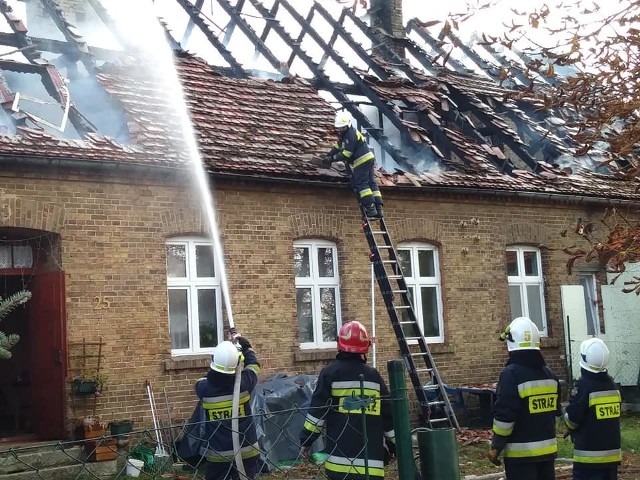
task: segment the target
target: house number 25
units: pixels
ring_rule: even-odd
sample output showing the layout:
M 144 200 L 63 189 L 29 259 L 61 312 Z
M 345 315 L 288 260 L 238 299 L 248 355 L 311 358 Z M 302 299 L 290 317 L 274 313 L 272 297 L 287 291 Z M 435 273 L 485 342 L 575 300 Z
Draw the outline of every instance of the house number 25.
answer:
M 105 309 L 109 308 L 110 304 L 110 303 L 105 297 L 101 296 L 96 296 L 93 298 L 94 304 L 95 302 L 94 309 L 96 310 Z

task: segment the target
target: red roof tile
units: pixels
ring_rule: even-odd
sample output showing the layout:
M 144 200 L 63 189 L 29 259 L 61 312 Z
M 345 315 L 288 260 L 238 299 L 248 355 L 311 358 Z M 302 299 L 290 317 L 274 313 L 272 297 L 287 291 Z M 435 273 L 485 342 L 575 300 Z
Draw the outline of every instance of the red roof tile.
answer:
M 310 86 L 297 78 L 280 83 L 270 80 L 229 78 L 216 73 L 203 61 L 188 55 L 181 55 L 176 60 L 203 160 L 210 171 L 217 173 L 308 180 L 346 181 L 344 173 L 316 167 L 307 160 L 326 151 L 331 141 L 329 131 L 335 110 Z M 160 80 L 150 78 L 148 72 L 132 63 L 106 65 L 97 76 L 107 91 L 120 102 L 127 116 L 132 145 L 120 145 L 111 139 L 98 135 L 89 135 L 83 140 L 62 140 L 32 129 L 21 128 L 17 135 L 0 135 L 0 164 L 2 157 L 39 157 L 165 166 L 181 168 L 189 161 L 185 154 L 184 143 L 176 133 L 181 131 L 180 117 L 173 106 L 175 100 Z M 414 188 L 453 187 L 471 189 L 565 194 L 640 200 L 633 183 L 621 178 L 599 175 L 586 169 L 572 172 L 544 164 L 540 174 L 515 170 L 511 176 L 501 173 L 491 160 L 492 156 L 502 160 L 503 153 L 488 145 L 479 144 L 458 131 L 444 127 L 448 140 L 459 146 L 466 154 L 463 164 L 451 159 L 443 159 L 443 164 L 455 166 L 455 171 L 430 172 L 419 175 L 378 172 L 378 180 L 383 187 Z M 419 88 L 402 83 L 381 82 L 371 84 L 384 99 L 408 99 L 438 119 L 436 108 L 448 104 L 446 83 L 430 82 Z M 463 84 L 471 92 L 487 87 L 456 78 L 457 85 Z M 430 143 L 420 126 L 412 129 L 421 142 Z

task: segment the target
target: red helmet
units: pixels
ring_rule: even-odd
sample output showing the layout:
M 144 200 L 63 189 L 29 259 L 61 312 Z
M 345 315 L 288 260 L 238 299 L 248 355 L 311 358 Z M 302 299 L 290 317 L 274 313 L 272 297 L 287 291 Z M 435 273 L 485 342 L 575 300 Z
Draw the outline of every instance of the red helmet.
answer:
M 343 325 L 340 330 L 338 336 L 338 350 L 343 352 L 367 354 L 371 343 L 366 329 L 363 324 L 357 321 L 353 321 Z

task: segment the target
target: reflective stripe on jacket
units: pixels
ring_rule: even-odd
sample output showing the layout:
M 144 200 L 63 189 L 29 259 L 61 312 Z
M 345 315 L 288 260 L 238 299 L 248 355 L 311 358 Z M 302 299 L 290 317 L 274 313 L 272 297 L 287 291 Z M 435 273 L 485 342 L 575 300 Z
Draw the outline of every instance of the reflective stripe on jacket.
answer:
M 197 396 L 202 400 L 202 404 L 208 420 L 203 430 L 205 442 L 200 452 L 210 462 L 232 462 L 234 457 L 231 425 L 233 392 L 235 375 L 224 374 L 210 370 L 206 379 L 202 379 L 197 382 L 195 387 Z M 244 353 L 245 363 L 241 376 L 238 418 L 238 425 L 242 458 L 251 458 L 260 454 L 254 422 L 249 402 L 251 393 L 257 382 L 257 375 L 260 369 L 255 352 L 250 350 Z
M 343 160 L 348 161 L 353 168 L 357 167 L 360 165 L 373 159 L 374 155 L 367 144 L 364 135 L 353 127 L 349 127 L 341 136 L 338 143 L 334 145 L 334 150 L 337 151 L 336 160 L 342 161 Z
M 385 383 L 378 371 L 364 362 L 360 355 L 340 352 L 334 361 L 321 370 L 300 437 L 301 445 L 310 446 L 324 430 L 325 450 L 329 455 L 325 465 L 327 477 L 331 479 L 354 480 L 365 478 L 364 450 L 364 440 L 362 420 L 362 404 L 357 402 L 362 391 L 358 375 L 363 374 L 364 395 L 370 400 L 364 405 L 367 432 L 368 474 L 370 478 L 382 478 L 384 474 L 384 456 L 383 437 L 391 442 L 395 442 L 389 393 Z
M 577 381 L 564 415 L 565 423 L 572 433 L 574 444 L 574 453 L 573 458 L 574 464 L 597 467 L 609 464 L 618 464 L 622 461 L 620 427 L 620 418 L 621 396 L 613 380 L 606 372 L 594 373 L 582 369 L 581 378 Z
M 560 413 L 559 382 L 553 373 L 546 367 L 535 367 L 511 362 L 503 370 L 499 379 L 494 407 L 493 434 L 492 446 L 502 446 L 505 461 L 539 461 L 553 459 L 557 454 L 555 419 Z

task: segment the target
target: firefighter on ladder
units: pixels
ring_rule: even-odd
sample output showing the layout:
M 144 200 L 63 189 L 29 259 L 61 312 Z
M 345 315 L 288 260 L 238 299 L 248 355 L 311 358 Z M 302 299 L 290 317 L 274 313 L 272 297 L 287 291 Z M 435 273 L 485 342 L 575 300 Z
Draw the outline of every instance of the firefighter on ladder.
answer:
M 302 456 L 308 456 L 311 446 L 324 429 L 326 433 L 325 438 L 325 452 L 329 455 L 324 464 L 327 477 L 331 479 L 350 480 L 358 480 L 367 477 L 380 479 L 384 477 L 384 466 L 395 453 L 395 437 L 388 389 L 379 372 L 365 362 L 371 342 L 365 328 L 360 322 L 353 321 L 342 325 L 338 335 L 338 353 L 335 360 L 321 370 L 300 437 Z M 348 409 L 349 398 L 361 397 L 360 375 L 363 375 L 364 394 L 370 401 L 365 410 L 367 438 L 363 438 L 362 409 Z
M 573 462 L 573 480 L 616 480 L 618 467 L 622 460 L 620 424 L 621 396 L 613 380 L 607 372 L 609 350 L 604 342 L 597 338 L 591 338 L 582 342 L 580 348 L 580 357 L 581 377 L 577 381 L 564 415 L 564 420 L 574 443 Z
M 363 134 L 352 125 L 352 117 L 345 110 L 337 112 L 334 122 L 334 126 L 339 134 L 337 140 L 330 151 L 325 156 L 326 162 L 339 161 L 348 162 L 351 173 L 351 181 L 354 189 L 357 193 L 359 200 L 365 211 L 366 216 L 370 219 L 380 219 L 383 215 L 383 205 L 382 196 L 375 179 L 374 170 L 375 159 L 373 153 L 369 147 Z
M 560 398 L 560 385 L 557 377 L 546 364 L 540 352 L 540 333 L 535 324 L 527 317 L 518 317 L 512 321 L 500 336 L 501 340 L 506 341 L 509 354 L 509 359 L 499 378 L 493 410 L 493 436 L 487 458 L 496 465 L 500 465 L 499 455 L 503 452 L 506 480 L 555 480 L 554 461 L 557 455 L 555 419 L 561 415 Z

